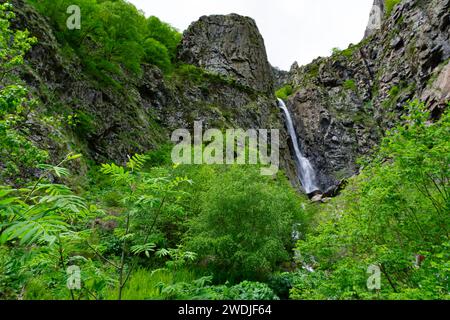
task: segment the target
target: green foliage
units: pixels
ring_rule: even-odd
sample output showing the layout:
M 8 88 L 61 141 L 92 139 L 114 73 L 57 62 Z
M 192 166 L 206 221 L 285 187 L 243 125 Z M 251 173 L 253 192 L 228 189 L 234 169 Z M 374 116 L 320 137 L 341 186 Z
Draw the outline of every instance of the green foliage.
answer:
M 168 50 L 165 46 L 158 41 L 152 38 L 146 39 L 143 45 L 145 56 L 146 61 L 152 64 L 159 66 L 162 70 L 168 72 L 171 68 L 171 63 L 169 55 Z
M 281 88 L 277 91 L 276 92 L 276 96 L 281 99 L 284 100 L 286 100 L 289 96 L 293 94 L 293 89 L 291 85 L 287 85 Z
M 399 87 L 397 86 L 393 86 L 389 91 L 389 97 L 393 98 L 397 96 L 400 92 L 401 91 Z
M 339 48 L 338 47 L 332 48 L 331 52 L 333 56 L 342 56 L 346 58 L 351 58 L 358 47 L 358 45 L 354 45 L 352 44 L 346 49 L 342 50 Z
M 385 3 L 385 11 L 387 16 L 390 16 L 395 6 L 399 4 L 402 0 L 386 0 Z
M 301 221 L 305 219 L 298 197 L 285 180 L 280 177 L 278 181 L 270 181 L 270 178 L 261 176 L 257 167 L 248 166 L 232 166 L 228 170 L 216 172 L 205 169 L 203 174 L 212 175 L 213 179 L 202 182 L 203 190 L 199 192 L 193 210 L 199 214 L 192 219 L 186 247 L 199 254 L 200 264 L 204 264 L 208 270 L 212 271 L 216 279 L 235 281 L 240 281 L 244 279 L 257 280 L 266 278 L 270 272 L 274 270 L 278 264 L 289 257 L 287 250 L 289 246 L 291 228 L 295 218 Z M 214 175 L 220 175 L 220 179 L 215 179 Z
M 18 79 L 14 76 L 14 72 L 22 66 L 24 57 L 27 52 L 35 42 L 35 38 L 30 38 L 28 31 L 12 31 L 10 28 L 10 20 L 16 16 L 11 11 L 11 6 L 7 4 L 0 4 L 0 170 L 0 181 L 10 180 L 13 179 L 12 183 L 19 183 L 29 175 L 31 169 L 41 162 L 46 160 L 47 154 L 39 149 L 28 139 L 29 133 L 26 123 L 31 112 L 36 107 L 36 101 L 29 99 L 27 89 L 23 86 L 18 84 Z
M 192 271 L 184 269 L 173 271 L 175 270 L 159 269 L 153 270 L 139 269 L 134 271 L 125 287 L 123 291 L 123 300 L 161 300 L 166 297 L 161 293 L 161 288 L 171 286 L 177 283 L 188 283 L 195 280 L 195 275 Z M 106 299 L 116 299 L 116 292 L 109 290 L 106 295 Z
M 156 256 L 161 258 L 168 257 L 172 260 L 168 262 L 168 267 L 177 268 L 195 259 L 195 254 L 184 250 L 180 247 L 168 250 L 163 247 L 164 241 L 163 229 L 167 220 L 173 221 L 184 214 L 183 209 L 177 202 L 178 198 L 182 196 L 183 192 L 178 190 L 179 185 L 191 182 L 186 178 L 175 177 L 172 173 L 167 170 L 157 168 L 149 172 L 143 170 L 147 157 L 140 155 L 135 155 L 129 159 L 125 167 L 114 164 L 106 164 L 102 166 L 101 172 L 109 177 L 114 188 L 118 193 L 119 199 L 123 212 L 114 219 L 119 222 L 119 226 L 114 229 L 114 234 L 120 244 L 120 252 L 121 258 L 119 263 L 115 265 L 118 270 L 118 300 L 122 299 L 122 293 L 124 288 L 136 262 L 131 255 L 150 258 L 150 253 L 156 251 Z
M 244 281 L 237 285 L 233 286 L 231 291 L 233 292 L 232 299 L 237 300 L 278 300 L 278 298 L 270 288 L 265 284 L 256 282 Z
M 447 111 L 438 122 L 428 123 L 429 115 L 423 104 L 412 102 L 409 106 L 404 126 L 399 126 L 386 135 L 374 160 L 364 163 L 365 168 L 359 177 L 353 178 L 343 195 L 327 205 L 325 211 L 328 217 L 320 223 L 315 232 L 297 244 L 297 249 L 301 254 L 298 259 L 300 264 L 312 266 L 317 272 L 312 273 L 300 272 L 290 296 L 297 299 L 371 299 L 377 298 L 394 299 L 447 299 L 449 290 L 448 245 L 449 239 L 450 185 L 450 115 Z M 380 292 L 371 292 L 366 289 L 367 269 L 370 265 L 379 266 L 382 272 L 382 285 Z M 422 263 L 413 263 L 419 255 L 425 259 Z
M 217 286 L 211 285 L 212 277 L 204 277 L 190 282 L 180 282 L 170 285 L 160 284 L 160 293 L 163 298 L 167 300 L 278 300 L 278 298 L 270 288 L 264 283 L 245 281 L 231 287 L 229 284 Z
M 46 1 L 34 0 L 29 0 L 41 13 L 49 17 L 59 40 L 62 44 L 66 44 L 79 56 L 87 70 L 99 80 L 109 84 L 117 85 L 116 78 L 126 72 L 136 75 L 141 74 L 141 63 L 152 63 L 167 72 L 171 69 L 171 61 L 175 59 L 177 46 L 181 38 L 179 32 L 167 24 L 154 17 L 147 18 L 131 4 L 123 0 L 111 1 L 89 0 L 80 0 L 75 3 L 81 8 L 81 30 L 69 30 L 66 25 L 66 21 L 69 15 L 64 14 L 69 6 L 75 4 L 69 0 Z
M 290 272 L 284 272 L 282 273 L 276 273 L 270 276 L 268 283 L 269 286 L 273 291 L 280 299 L 285 300 L 289 299 L 289 292 L 293 285 L 295 274 Z
M 355 80 L 351 79 L 349 79 L 345 81 L 343 85 L 344 89 L 349 90 L 356 92 L 357 90 L 357 88 Z
M 336 55 L 340 54 L 342 50 L 340 48 L 336 47 L 332 48 L 331 51 L 332 55 Z
M 87 113 L 80 111 L 76 112 L 78 113 L 71 114 L 67 116 L 67 125 L 69 125 L 79 137 L 85 138 L 89 136 L 94 130 L 95 125 L 95 121 L 93 116 Z
M 15 70 L 17 70 L 23 63 L 25 54 L 30 50 L 32 45 L 36 43 L 36 39 L 29 36 L 29 31 L 13 31 L 10 27 L 10 21 L 15 18 L 15 14 L 12 11 L 12 6 L 8 3 L 0 4 L 0 79 L 0 84 L 7 82 Z
M 350 46 L 350 47 L 346 49 L 341 52 L 342 55 L 347 58 L 351 58 L 353 56 L 355 49 L 355 47 L 354 46 Z
M 27 89 L 19 85 L 10 85 L 0 89 L 0 166 L 1 170 L 0 175 L 0 181 L 12 181 L 14 183 L 19 183 L 30 175 L 31 171 L 38 163 L 43 162 L 47 159 L 47 153 L 36 147 L 28 138 L 29 132 L 25 123 L 31 110 L 34 108 L 36 102 L 28 100 Z
M 99 275 L 98 271 L 93 265 L 90 259 L 74 255 L 72 250 L 74 245 L 80 250 L 79 243 L 83 237 L 83 232 L 79 232 L 74 225 L 82 225 L 82 222 L 92 218 L 98 213 L 96 207 L 88 206 L 83 198 L 76 196 L 67 186 L 48 182 L 47 179 L 55 177 L 61 177 L 69 175 L 69 171 L 61 166 L 67 162 L 77 159 L 80 155 L 70 155 L 57 165 L 40 165 L 42 173 L 38 179 L 28 187 L 13 189 L 9 187 L 0 187 L 0 250 L 6 251 L 6 261 L 0 260 L 0 268 L 5 270 L 6 283 L 2 283 L 9 298 L 29 289 L 31 299 L 38 293 L 46 291 L 44 282 L 49 281 L 54 285 L 58 284 L 58 297 L 65 299 L 70 298 L 75 299 L 74 292 L 66 287 L 66 267 L 75 263 L 83 266 L 85 270 L 92 270 L 92 274 Z M 14 272 L 15 277 L 11 279 L 10 272 Z M 80 297 L 87 292 L 81 290 Z M 36 279 L 46 279 L 40 282 Z M 46 294 L 38 297 L 45 298 Z M 13 260 L 6 262 L 8 258 Z
M 168 24 L 163 22 L 156 17 L 152 16 L 147 19 L 147 28 L 148 30 L 147 37 L 151 38 L 156 40 L 166 47 L 171 61 L 175 61 L 176 57 L 177 49 L 182 37 L 180 33 Z

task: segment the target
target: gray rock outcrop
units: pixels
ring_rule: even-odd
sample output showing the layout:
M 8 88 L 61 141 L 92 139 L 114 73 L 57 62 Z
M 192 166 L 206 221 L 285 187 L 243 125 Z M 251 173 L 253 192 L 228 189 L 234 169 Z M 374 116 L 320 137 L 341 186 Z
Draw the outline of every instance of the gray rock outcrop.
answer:
M 273 94 L 273 80 L 271 67 L 268 60 L 263 39 L 253 19 L 235 14 L 225 15 L 204 16 L 192 24 L 184 33 L 179 56 L 180 60 L 218 74 L 236 79 L 240 84 L 261 92 Z

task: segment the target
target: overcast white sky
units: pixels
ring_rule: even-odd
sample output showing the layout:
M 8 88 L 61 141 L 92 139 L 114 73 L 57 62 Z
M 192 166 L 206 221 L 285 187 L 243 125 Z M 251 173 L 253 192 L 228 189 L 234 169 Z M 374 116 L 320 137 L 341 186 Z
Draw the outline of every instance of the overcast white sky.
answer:
M 264 38 L 270 63 L 287 71 L 295 60 L 301 65 L 306 64 L 318 56 L 329 56 L 332 48 L 337 47 L 344 49 L 351 43 L 357 43 L 362 39 L 368 20 L 373 0 L 128 0 L 139 9 L 143 10 L 146 16 L 156 16 L 183 32 L 191 23 L 203 15 L 236 13 L 252 17 L 256 22 Z

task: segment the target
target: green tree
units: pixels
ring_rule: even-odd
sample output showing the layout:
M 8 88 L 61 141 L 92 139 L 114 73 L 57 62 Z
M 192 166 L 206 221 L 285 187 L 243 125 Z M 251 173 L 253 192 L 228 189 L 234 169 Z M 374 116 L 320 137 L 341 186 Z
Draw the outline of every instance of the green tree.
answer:
M 28 32 L 19 30 L 13 31 L 10 26 L 10 20 L 16 16 L 12 11 L 12 6 L 7 3 L 0 5 L 0 169 L 0 181 L 15 179 L 11 182 L 20 182 L 19 180 L 26 177 L 37 164 L 45 161 L 47 154 L 39 149 L 28 139 L 28 131 L 25 124 L 29 117 L 29 115 L 36 105 L 36 101 L 29 99 L 27 88 L 22 86 L 18 78 L 15 74 L 20 69 L 24 62 L 24 57 L 26 53 L 37 40 L 29 36 Z
M 169 54 L 169 58 L 173 61 L 175 60 L 177 52 L 177 48 L 181 40 L 181 35 L 178 31 L 168 24 L 161 21 L 159 18 L 152 16 L 147 19 L 147 36 L 158 41 L 166 47 Z
M 123 0 L 111 1 L 87 0 L 80 0 L 75 3 L 81 8 L 81 30 L 69 30 L 66 25 L 67 16 L 66 11 L 69 6 L 73 4 L 70 0 L 45 1 L 37 0 L 29 0 L 41 13 L 49 17 L 57 35 L 59 42 L 70 47 L 80 58 L 87 70 L 101 81 L 108 83 L 117 83 L 116 78 L 125 74 L 141 75 L 141 63 L 148 63 L 156 65 L 164 71 L 170 71 L 171 62 L 175 61 L 177 46 L 181 39 L 181 35 L 174 28 L 155 17 L 145 18 L 142 12 L 138 11 L 133 5 Z
M 182 192 L 177 190 L 179 185 L 190 182 L 187 178 L 174 177 L 164 169 L 155 169 L 156 172 L 147 172 L 143 170 L 146 158 L 140 155 L 136 155 L 131 158 L 125 167 L 120 167 L 114 164 L 103 165 L 101 171 L 110 177 L 112 183 L 119 192 L 118 196 L 124 210 L 119 218 L 120 226 L 113 231 L 120 241 L 120 259 L 117 263 L 109 261 L 91 246 L 103 259 L 115 267 L 118 272 L 118 299 L 122 300 L 122 292 L 130 276 L 137 264 L 137 259 L 132 259 L 132 255 L 136 256 L 143 255 L 150 257 L 150 253 L 156 251 L 158 246 L 159 228 L 165 214 L 169 214 L 171 219 L 175 219 L 182 209 L 174 200 L 181 196 Z M 181 250 L 169 250 L 160 247 L 156 254 L 161 257 L 169 256 L 178 260 L 185 258 L 185 253 Z
M 217 172 L 205 191 L 200 197 L 200 211 L 199 215 L 193 219 L 187 240 L 187 248 L 198 253 L 201 261 L 213 271 L 217 280 L 225 280 L 240 281 L 246 279 L 263 280 L 282 262 L 289 258 L 288 252 L 292 227 L 295 218 L 300 219 L 304 218 L 298 197 L 282 178 L 279 182 L 270 181 L 267 177 L 260 176 L 258 168 L 235 166 L 224 172 Z
M 43 273 L 53 272 L 58 282 L 58 288 L 62 291 L 69 292 L 72 299 L 76 298 L 73 290 L 66 287 L 66 268 L 75 262 L 76 258 L 72 253 L 71 246 L 79 242 L 81 235 L 77 231 L 75 226 L 83 220 L 92 218 L 96 213 L 95 207 L 88 207 L 84 199 L 76 195 L 65 185 L 47 182 L 49 178 L 56 177 L 60 178 L 67 177 L 70 172 L 61 166 L 80 157 L 80 155 L 69 155 L 56 166 L 50 165 L 39 165 L 42 172 L 38 179 L 28 187 L 16 189 L 0 185 L 0 246 L 8 248 L 10 256 L 23 250 L 20 257 L 15 257 L 17 263 L 21 264 L 21 269 L 16 270 L 17 274 L 27 274 L 21 280 L 19 284 L 21 288 L 25 288 L 29 280 Z

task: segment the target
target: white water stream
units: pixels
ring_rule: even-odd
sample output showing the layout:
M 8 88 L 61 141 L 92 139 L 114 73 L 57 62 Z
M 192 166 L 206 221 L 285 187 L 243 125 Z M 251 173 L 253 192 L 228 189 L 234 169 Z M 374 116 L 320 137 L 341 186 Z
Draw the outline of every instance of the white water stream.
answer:
M 317 183 L 316 175 L 314 170 L 311 164 L 307 158 L 303 156 L 300 150 L 297 137 L 293 123 L 292 118 L 288 109 L 283 100 L 279 99 L 278 98 L 279 106 L 285 113 L 287 129 L 292 141 L 295 153 L 295 160 L 299 174 L 299 178 L 306 193 L 309 194 L 319 190 Z

